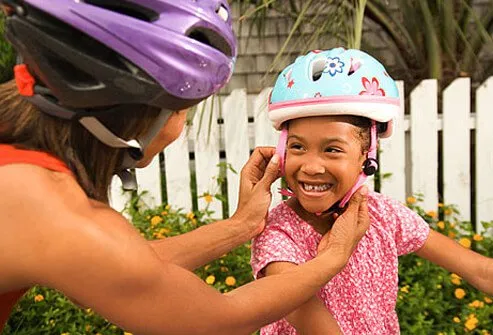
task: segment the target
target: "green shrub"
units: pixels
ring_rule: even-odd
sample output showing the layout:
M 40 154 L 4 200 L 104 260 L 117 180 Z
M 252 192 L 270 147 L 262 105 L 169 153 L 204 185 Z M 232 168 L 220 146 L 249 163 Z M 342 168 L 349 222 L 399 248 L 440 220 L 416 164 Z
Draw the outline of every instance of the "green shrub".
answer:
M 448 334 L 491 334 L 493 327 L 493 302 L 491 297 L 484 295 L 462 280 L 433 264 L 414 255 L 409 255 L 400 258 L 399 272 L 400 278 L 397 306 L 402 334 Z M 91 310 L 79 309 L 60 294 L 52 290 L 36 287 L 29 292 L 16 307 L 3 335 L 18 334 L 99 334 L 103 335 L 124 334 L 122 330 L 94 314 Z M 188 213 L 173 209 L 165 205 L 151 209 L 141 208 L 141 200 L 137 197 L 132 200 L 128 211 L 134 224 L 145 238 L 150 240 L 166 238 L 184 233 L 211 222 L 210 214 L 207 210 Z M 425 212 L 417 205 L 420 200 L 410 197 L 407 204 L 425 219 L 433 229 L 452 237 L 465 246 L 491 257 L 493 253 L 493 239 L 488 235 L 479 235 L 474 233 L 470 224 L 458 220 L 458 214 L 454 207 L 441 205 L 439 212 Z M 250 244 L 247 243 L 194 272 L 207 283 L 222 292 L 226 292 L 253 280 L 249 263 L 250 257 Z M 218 201 L 215 197 L 205 195 L 207 201 Z M 484 224 L 488 229 L 491 224 Z

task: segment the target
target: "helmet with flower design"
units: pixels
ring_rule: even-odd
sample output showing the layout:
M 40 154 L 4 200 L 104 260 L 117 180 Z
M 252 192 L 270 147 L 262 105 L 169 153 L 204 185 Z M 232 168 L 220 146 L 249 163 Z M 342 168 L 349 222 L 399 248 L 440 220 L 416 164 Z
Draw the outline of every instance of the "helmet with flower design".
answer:
M 389 137 L 392 133 L 392 124 L 400 110 L 400 102 L 398 90 L 395 81 L 390 77 L 382 64 L 374 58 L 366 53 L 359 50 L 337 48 L 324 51 L 316 50 L 298 58 L 281 72 L 270 95 L 268 111 L 269 118 L 276 129 L 281 130 L 277 151 L 281 158 L 281 171 L 284 175 L 284 163 L 287 135 L 287 121 L 298 118 L 313 116 L 342 115 L 348 115 L 365 117 L 372 121 L 370 141 L 370 147 L 362 172 L 353 188 L 349 191 L 339 203 L 339 207 L 344 207 L 352 195 L 365 181 L 367 176 L 374 174 L 378 167 L 376 156 L 377 134 L 381 137 Z

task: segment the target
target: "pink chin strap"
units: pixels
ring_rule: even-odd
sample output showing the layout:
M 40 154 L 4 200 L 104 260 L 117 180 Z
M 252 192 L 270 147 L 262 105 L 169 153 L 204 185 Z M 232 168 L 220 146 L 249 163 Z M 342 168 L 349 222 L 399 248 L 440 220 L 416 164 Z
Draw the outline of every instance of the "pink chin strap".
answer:
M 363 170 L 358 177 L 357 181 L 349 191 L 345 195 L 339 203 L 339 208 L 344 208 L 354 193 L 365 183 L 368 176 L 374 174 L 378 168 L 377 157 L 377 136 L 376 121 L 372 121 L 370 132 L 370 147 L 365 161 L 363 166 Z M 285 163 L 286 149 L 288 133 L 288 129 L 287 125 L 284 125 L 281 131 L 278 144 L 276 148 L 276 152 L 280 158 L 280 166 L 279 168 L 282 176 L 285 176 Z M 279 194 L 286 196 L 296 196 L 293 192 L 287 189 L 281 189 Z M 315 214 L 319 215 L 322 213 L 317 213 Z

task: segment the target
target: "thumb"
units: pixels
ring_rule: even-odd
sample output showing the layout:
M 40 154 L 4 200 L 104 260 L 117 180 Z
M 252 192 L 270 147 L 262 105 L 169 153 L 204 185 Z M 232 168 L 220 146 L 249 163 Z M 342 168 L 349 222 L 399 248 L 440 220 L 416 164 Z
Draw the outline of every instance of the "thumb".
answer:
M 357 213 L 357 225 L 358 223 L 357 229 L 363 234 L 369 228 L 370 222 L 368 211 L 368 190 L 366 186 L 362 186 L 357 193 L 357 197 L 356 201 L 358 202 Z
M 259 182 L 266 190 L 270 191 L 271 184 L 279 177 L 279 164 L 280 158 L 278 154 L 274 154 L 266 168 L 264 175 Z

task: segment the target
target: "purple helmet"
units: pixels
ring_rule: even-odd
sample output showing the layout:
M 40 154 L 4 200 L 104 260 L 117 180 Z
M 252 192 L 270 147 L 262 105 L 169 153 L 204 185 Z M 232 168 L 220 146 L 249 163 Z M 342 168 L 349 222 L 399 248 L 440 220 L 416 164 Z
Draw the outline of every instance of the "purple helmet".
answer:
M 110 147 L 128 149 L 118 172 L 127 188 L 135 188 L 135 180 L 129 177 L 126 169 L 133 167 L 141 158 L 146 147 L 165 122 L 172 111 L 180 110 L 194 105 L 218 91 L 231 77 L 236 57 L 236 40 L 232 28 L 232 15 L 226 0 L 0 0 L 0 4 L 7 6 L 6 36 L 14 46 L 23 64 L 19 69 L 27 69 L 29 85 L 35 84 L 24 97 L 46 113 L 65 119 L 76 119 L 97 138 Z M 125 104 L 146 105 L 162 110 L 152 129 L 138 138 L 124 141 L 104 126 L 95 116 Z
M 4 4 L 14 9 L 7 20 L 6 33 L 8 38 L 14 45 L 23 61 L 40 84 L 35 87 L 35 93 L 47 98 L 63 108 L 51 113 L 64 118 L 80 117 L 91 108 L 91 114 L 102 108 L 122 104 L 143 104 L 171 110 L 180 110 L 193 105 L 218 91 L 231 77 L 236 56 L 236 41 L 232 29 L 231 12 L 226 0 L 32 0 L 0 0 Z M 34 103 L 43 104 L 38 98 Z

